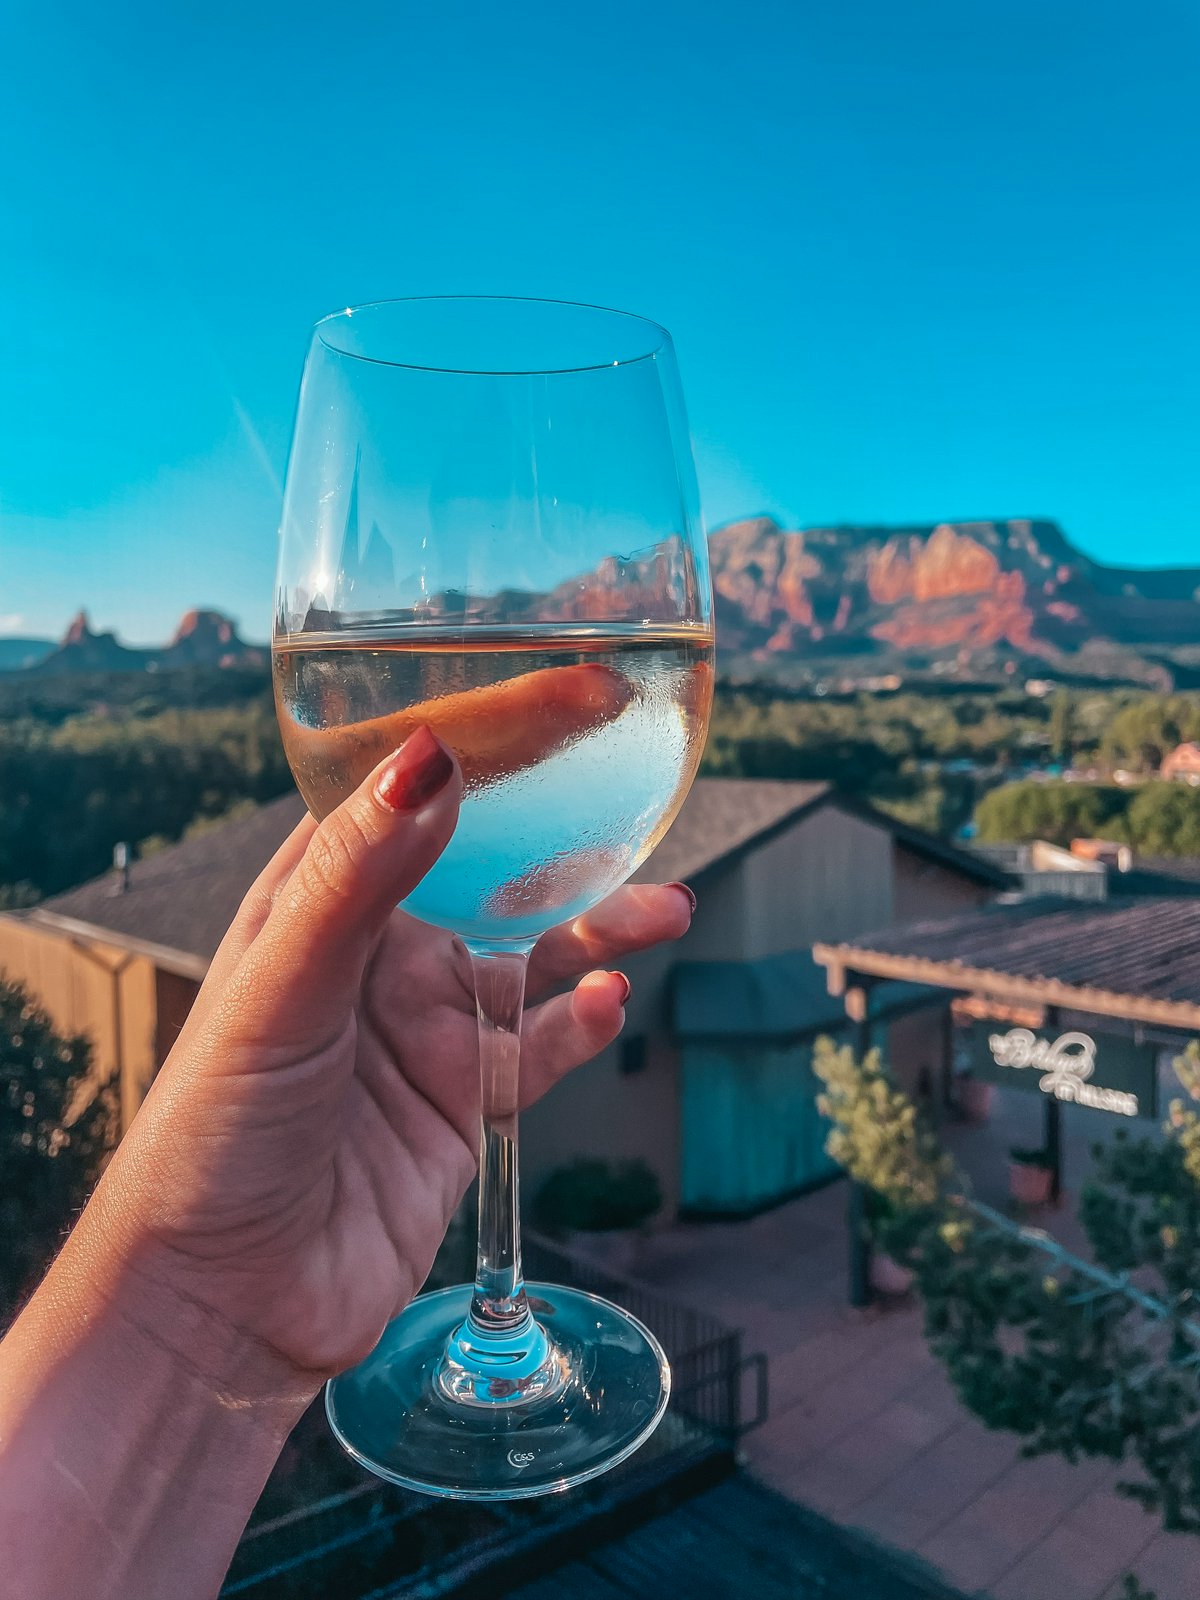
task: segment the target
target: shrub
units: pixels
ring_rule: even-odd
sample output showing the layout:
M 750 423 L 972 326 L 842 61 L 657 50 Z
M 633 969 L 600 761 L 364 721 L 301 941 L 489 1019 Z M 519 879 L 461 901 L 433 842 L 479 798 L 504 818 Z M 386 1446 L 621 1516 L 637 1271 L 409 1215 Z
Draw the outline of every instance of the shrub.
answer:
M 100 1171 L 116 1135 L 116 1091 L 111 1084 L 89 1093 L 90 1044 L 82 1035 L 67 1039 L 55 1032 L 50 1019 L 22 986 L 0 979 L 0 1314 L 5 1322 L 45 1270 Z
M 549 1233 L 560 1234 L 569 1231 L 592 1232 L 636 1228 L 650 1219 L 662 1206 L 662 1194 L 657 1177 L 645 1161 L 635 1160 L 614 1164 L 594 1159 L 581 1159 L 553 1170 L 542 1183 L 534 1202 L 535 1220 Z

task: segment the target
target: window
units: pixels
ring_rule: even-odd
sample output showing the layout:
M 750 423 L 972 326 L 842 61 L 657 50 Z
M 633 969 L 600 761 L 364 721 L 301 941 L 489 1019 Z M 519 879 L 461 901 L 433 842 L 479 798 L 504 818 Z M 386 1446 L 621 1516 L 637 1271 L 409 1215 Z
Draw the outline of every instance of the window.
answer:
M 644 1035 L 621 1038 L 619 1054 L 619 1070 L 624 1075 L 631 1075 L 643 1071 L 648 1064 L 648 1041 Z

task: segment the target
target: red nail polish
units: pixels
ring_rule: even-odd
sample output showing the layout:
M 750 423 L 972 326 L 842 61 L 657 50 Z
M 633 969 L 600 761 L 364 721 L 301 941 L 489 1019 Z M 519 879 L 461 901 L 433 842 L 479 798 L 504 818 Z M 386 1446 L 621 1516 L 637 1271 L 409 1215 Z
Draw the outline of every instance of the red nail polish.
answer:
M 613 976 L 619 978 L 624 986 L 624 992 L 620 1001 L 622 1008 L 628 1000 L 631 993 L 631 985 L 627 976 L 621 972 L 613 972 Z
M 414 812 L 434 797 L 448 782 L 453 772 L 452 757 L 426 726 L 421 726 L 413 732 L 391 759 L 375 784 L 375 797 L 389 809 L 401 812 Z
M 687 884 L 676 881 L 664 886 L 678 890 L 684 894 L 688 899 L 690 903 L 691 911 L 694 914 L 697 908 L 697 897 Z

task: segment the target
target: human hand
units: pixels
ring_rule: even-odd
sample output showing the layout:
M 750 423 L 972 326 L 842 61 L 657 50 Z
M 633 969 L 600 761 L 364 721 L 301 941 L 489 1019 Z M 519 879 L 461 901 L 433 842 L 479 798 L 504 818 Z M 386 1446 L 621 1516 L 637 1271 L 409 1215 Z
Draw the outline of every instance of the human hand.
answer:
M 424 1281 L 451 1216 L 475 1170 L 480 1095 L 475 1007 L 469 958 L 454 938 L 392 909 L 434 864 L 456 825 L 462 779 L 457 764 L 427 729 L 419 729 L 320 825 L 302 822 L 253 886 L 221 946 L 183 1032 L 105 1178 L 95 1206 L 139 1276 L 253 1345 L 303 1387 L 315 1389 L 324 1378 L 362 1359 Z M 597 969 L 627 953 L 682 934 L 690 922 L 689 897 L 676 886 L 629 886 L 571 925 L 545 934 L 531 957 L 522 1053 L 521 1104 L 531 1104 L 568 1070 L 603 1049 L 620 1031 L 627 986 L 620 974 Z M 543 998 L 571 978 L 574 991 Z

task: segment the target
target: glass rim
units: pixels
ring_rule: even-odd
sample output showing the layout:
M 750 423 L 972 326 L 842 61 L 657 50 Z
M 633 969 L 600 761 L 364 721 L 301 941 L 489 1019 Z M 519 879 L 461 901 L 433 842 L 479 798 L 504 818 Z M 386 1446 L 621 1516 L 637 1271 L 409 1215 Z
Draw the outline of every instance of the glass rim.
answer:
M 560 376 L 632 366 L 655 357 L 673 347 L 670 333 L 662 324 L 639 314 L 596 304 L 547 297 L 475 294 L 408 295 L 365 302 L 323 315 L 313 326 L 313 338 L 333 354 L 346 359 L 408 371 L 482 377 L 515 377 Z M 651 346 L 632 355 L 605 360 L 546 366 L 504 367 L 443 365 L 364 354 L 327 337 L 327 329 L 363 313 L 380 312 L 395 306 L 479 304 L 544 307 L 586 312 L 642 326 L 653 339 Z

